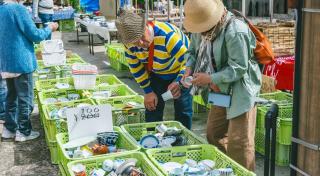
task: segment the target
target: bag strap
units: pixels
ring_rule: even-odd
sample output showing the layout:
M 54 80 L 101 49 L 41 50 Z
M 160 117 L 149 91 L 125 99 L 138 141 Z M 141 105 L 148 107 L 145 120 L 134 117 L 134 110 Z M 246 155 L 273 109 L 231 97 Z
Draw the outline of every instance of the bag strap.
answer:
M 154 50 L 154 41 L 153 41 L 150 46 L 149 49 L 149 54 L 148 59 L 147 70 L 148 72 L 152 72 L 153 66 Z M 154 29 L 155 24 L 153 24 L 155 23 L 151 21 L 147 23 L 149 24 L 147 25 L 149 25 Z
M 243 19 L 246 23 L 251 25 L 252 23 L 248 20 L 250 19 L 248 19 L 240 12 L 238 10 L 232 9 L 231 11 L 236 17 L 240 17 L 243 18 Z

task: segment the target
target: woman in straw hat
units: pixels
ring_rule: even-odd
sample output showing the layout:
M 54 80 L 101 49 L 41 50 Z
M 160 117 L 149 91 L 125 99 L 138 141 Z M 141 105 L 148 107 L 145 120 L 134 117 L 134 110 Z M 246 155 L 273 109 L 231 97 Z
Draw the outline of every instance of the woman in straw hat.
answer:
M 167 99 L 174 98 L 175 119 L 180 122 L 189 129 L 191 128 L 192 120 L 192 97 L 189 93 L 189 89 L 182 87 L 180 88 L 179 82 L 184 74 L 186 61 L 184 55 L 189 46 L 189 40 L 186 35 L 175 26 L 171 24 L 156 21 L 146 24 L 143 18 L 129 11 L 123 11 L 116 23 L 117 28 L 121 38 L 122 43 L 126 46 L 126 50 L 125 54 L 129 65 L 130 71 L 140 86 L 144 91 L 145 95 L 144 103 L 146 108 L 146 122 L 163 121 L 163 113 L 165 105 L 164 99 L 169 98 Z M 166 97 L 161 95 L 169 91 Z
M 210 111 L 207 122 L 207 138 L 210 143 L 216 146 L 236 161 L 248 169 L 253 171 L 255 167 L 255 150 L 254 146 L 255 124 L 256 113 L 255 102 L 255 98 L 259 92 L 261 84 L 261 74 L 258 64 L 255 60 L 253 51 L 256 45 L 254 35 L 246 24 L 241 20 L 234 17 L 232 13 L 228 12 L 225 8 L 221 0 L 187 0 L 185 7 L 185 15 L 184 26 L 188 32 L 201 33 L 202 38 L 198 53 L 196 60 L 187 61 L 189 66 L 193 64 L 188 70 L 192 68 L 193 76 L 191 94 L 202 94 L 205 100 L 208 96 L 209 91 L 211 91 L 210 95 L 221 95 L 213 97 L 224 97 L 221 99 L 213 99 L 213 104 Z M 221 105 L 223 100 L 229 100 L 229 103 Z M 188 76 L 192 71 L 187 71 L 184 77 Z

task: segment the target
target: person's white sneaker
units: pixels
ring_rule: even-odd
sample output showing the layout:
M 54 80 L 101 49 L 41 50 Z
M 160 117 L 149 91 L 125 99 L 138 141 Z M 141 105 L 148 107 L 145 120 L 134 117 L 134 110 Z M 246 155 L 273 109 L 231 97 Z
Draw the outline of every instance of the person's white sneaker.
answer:
M 16 133 L 10 131 L 5 127 L 3 125 L 2 138 L 6 139 L 10 139 L 15 137 L 16 135 Z
M 28 136 L 27 136 L 23 134 L 18 131 L 17 131 L 15 139 L 15 141 L 19 142 L 23 142 L 28 140 L 32 140 L 38 138 L 40 135 L 40 133 L 36 131 L 31 131 L 30 135 Z

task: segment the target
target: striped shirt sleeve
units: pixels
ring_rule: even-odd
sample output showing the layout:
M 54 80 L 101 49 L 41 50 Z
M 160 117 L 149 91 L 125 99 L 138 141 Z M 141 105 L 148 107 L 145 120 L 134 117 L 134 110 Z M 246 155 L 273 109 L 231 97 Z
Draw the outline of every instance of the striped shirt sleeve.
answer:
M 182 77 L 185 72 L 186 66 L 186 60 L 184 56 L 188 49 L 188 38 L 184 35 L 181 37 L 186 37 L 186 39 L 185 44 L 179 35 L 175 32 L 171 32 L 167 35 L 166 40 L 166 46 L 168 53 L 170 53 L 171 58 L 174 58 L 176 62 L 180 63 L 180 70 L 176 80 L 178 82 L 180 81 Z
M 152 91 L 152 89 L 150 83 L 149 75 L 145 69 L 144 64 L 140 62 L 140 60 L 128 49 L 126 49 L 125 55 L 127 59 L 127 61 L 129 65 L 130 72 L 131 72 L 136 81 L 144 91 L 145 94 L 151 93 Z

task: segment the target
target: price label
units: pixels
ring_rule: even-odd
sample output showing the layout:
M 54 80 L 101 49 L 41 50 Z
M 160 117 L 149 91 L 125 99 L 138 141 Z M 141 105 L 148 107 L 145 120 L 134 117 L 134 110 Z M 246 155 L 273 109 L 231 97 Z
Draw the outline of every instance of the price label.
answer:
M 112 109 L 111 105 L 107 104 L 108 105 L 87 106 L 85 107 L 71 108 L 66 111 L 68 127 L 69 140 L 73 140 L 85 137 L 95 136 L 98 134 L 96 133 L 108 132 L 113 130 L 112 115 Z

